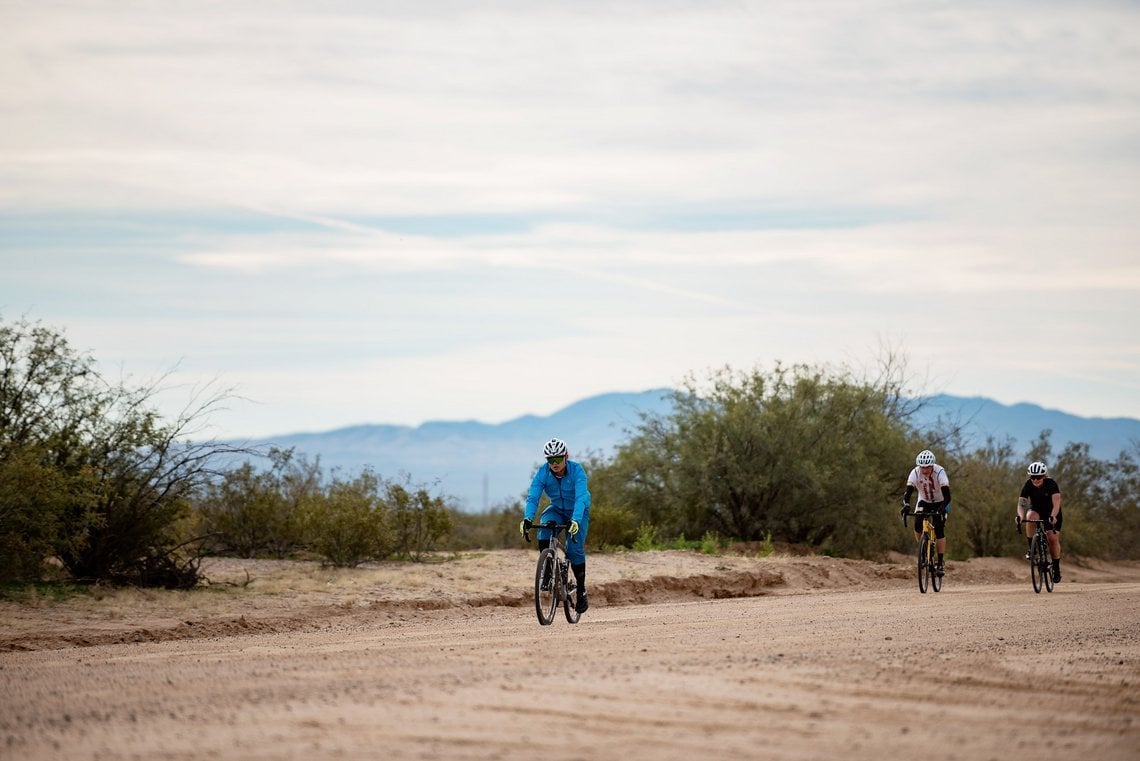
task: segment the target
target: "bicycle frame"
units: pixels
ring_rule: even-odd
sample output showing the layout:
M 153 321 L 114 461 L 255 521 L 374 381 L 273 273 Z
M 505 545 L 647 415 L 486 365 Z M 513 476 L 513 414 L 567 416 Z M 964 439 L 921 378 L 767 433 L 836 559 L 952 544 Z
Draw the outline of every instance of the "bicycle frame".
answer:
M 1054 590 L 1052 571 L 1052 562 L 1046 530 L 1047 521 L 1040 519 L 1023 519 L 1022 523 L 1031 523 L 1036 524 L 1034 534 L 1031 540 L 1029 557 L 1031 580 L 1035 593 L 1040 593 L 1042 586 L 1050 593 Z
M 909 511 L 904 515 L 904 526 L 906 516 L 913 516 L 917 519 L 921 518 L 923 523 L 922 534 L 918 547 L 917 560 L 917 579 L 920 592 L 925 594 L 930 586 L 936 593 L 941 591 L 943 577 L 938 574 L 936 531 L 930 513 Z
M 540 551 L 536 566 L 534 595 L 537 618 L 542 626 L 553 624 L 556 606 L 561 602 L 566 619 L 570 624 L 578 623 L 581 614 L 577 611 L 577 590 L 565 552 L 565 546 L 560 538 L 563 532 L 568 529 L 568 524 L 549 523 L 534 524 L 532 529 L 548 529 L 552 531 L 549 546 Z M 529 531 L 525 531 L 524 537 L 528 543 L 531 541 Z M 573 536 L 570 541 L 577 541 Z

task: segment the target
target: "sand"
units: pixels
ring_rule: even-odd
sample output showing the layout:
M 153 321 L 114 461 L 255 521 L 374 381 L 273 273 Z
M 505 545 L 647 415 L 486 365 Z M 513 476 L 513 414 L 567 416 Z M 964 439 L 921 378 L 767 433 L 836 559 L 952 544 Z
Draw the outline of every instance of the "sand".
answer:
M 532 599 L 534 552 L 519 550 L 464 555 L 444 562 L 379 564 L 351 570 L 324 569 L 311 562 L 212 560 L 203 566 L 211 587 L 195 592 L 103 590 L 61 601 L 0 601 L 0 759 L 573 759 L 902 759 L 1140 759 L 1140 563 L 1065 563 L 1065 578 L 1052 593 L 1033 593 L 1024 561 L 992 558 L 949 563 L 943 592 L 919 594 L 910 558 L 898 555 L 880 563 L 819 557 L 719 557 L 679 551 L 590 555 L 590 609 L 575 626 L 559 615 L 549 628 L 538 625 Z

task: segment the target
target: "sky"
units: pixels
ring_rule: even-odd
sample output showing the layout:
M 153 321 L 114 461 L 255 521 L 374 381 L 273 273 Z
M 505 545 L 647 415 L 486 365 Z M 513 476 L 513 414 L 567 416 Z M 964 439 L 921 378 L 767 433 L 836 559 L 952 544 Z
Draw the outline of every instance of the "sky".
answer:
M 546 415 L 593 394 L 676 386 L 726 367 L 745 372 L 798 363 L 863 370 L 891 352 L 902 357 L 915 390 L 1032 403 L 1084 416 L 1140 418 L 1140 6 L 1134 2 L 965 1 L 435 2 L 426 1 L 0 2 L 0 320 L 27 319 L 58 328 L 109 377 L 141 384 L 161 379 L 160 409 L 174 416 L 205 394 L 225 393 L 209 424 L 218 437 L 257 437 L 370 423 L 418 424 L 432 419 L 500 422 L 528 414 Z

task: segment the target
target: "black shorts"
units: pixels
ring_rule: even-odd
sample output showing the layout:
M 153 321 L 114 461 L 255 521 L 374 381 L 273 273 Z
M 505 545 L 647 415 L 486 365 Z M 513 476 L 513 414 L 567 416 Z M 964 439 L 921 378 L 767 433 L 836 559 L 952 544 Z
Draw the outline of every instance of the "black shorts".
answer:
M 1059 532 L 1061 530 L 1063 519 L 1063 511 L 1059 511 L 1053 525 L 1049 525 L 1047 521 L 1044 525 L 1045 531 L 1055 531 Z M 1037 514 L 1037 518 L 1043 519 L 1048 521 L 1049 513 L 1043 515 Z M 1032 518 L 1031 513 L 1036 513 L 1031 507 L 1026 514 L 1026 518 Z
M 927 517 L 929 517 L 934 526 L 936 539 L 945 539 L 945 514 L 944 503 L 930 503 L 919 501 L 915 509 L 915 528 L 916 532 L 921 532 L 923 528 L 923 520 Z

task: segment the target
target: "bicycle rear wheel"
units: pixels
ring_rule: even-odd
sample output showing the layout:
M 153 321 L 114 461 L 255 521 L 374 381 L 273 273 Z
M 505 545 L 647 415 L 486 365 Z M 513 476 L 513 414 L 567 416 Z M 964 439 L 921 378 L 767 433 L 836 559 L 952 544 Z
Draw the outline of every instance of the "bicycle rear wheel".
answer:
M 558 586 L 556 578 L 556 559 L 554 550 L 548 547 L 540 552 L 536 568 L 534 595 L 537 616 L 541 625 L 550 625 L 553 621 L 558 600 Z
M 920 540 L 917 558 L 917 569 L 918 585 L 921 593 L 926 593 L 928 586 L 931 570 L 928 564 L 928 553 L 929 539 L 927 535 L 923 534 Z
M 1030 550 L 1030 557 L 1031 579 L 1035 593 L 1040 593 L 1046 573 L 1042 561 L 1043 550 L 1039 536 L 1034 536 L 1031 541 Z
M 563 606 L 566 619 L 570 624 L 576 624 L 579 620 L 581 614 L 577 611 L 578 593 L 578 589 L 575 581 L 571 580 L 567 563 L 562 563 L 562 572 Z

